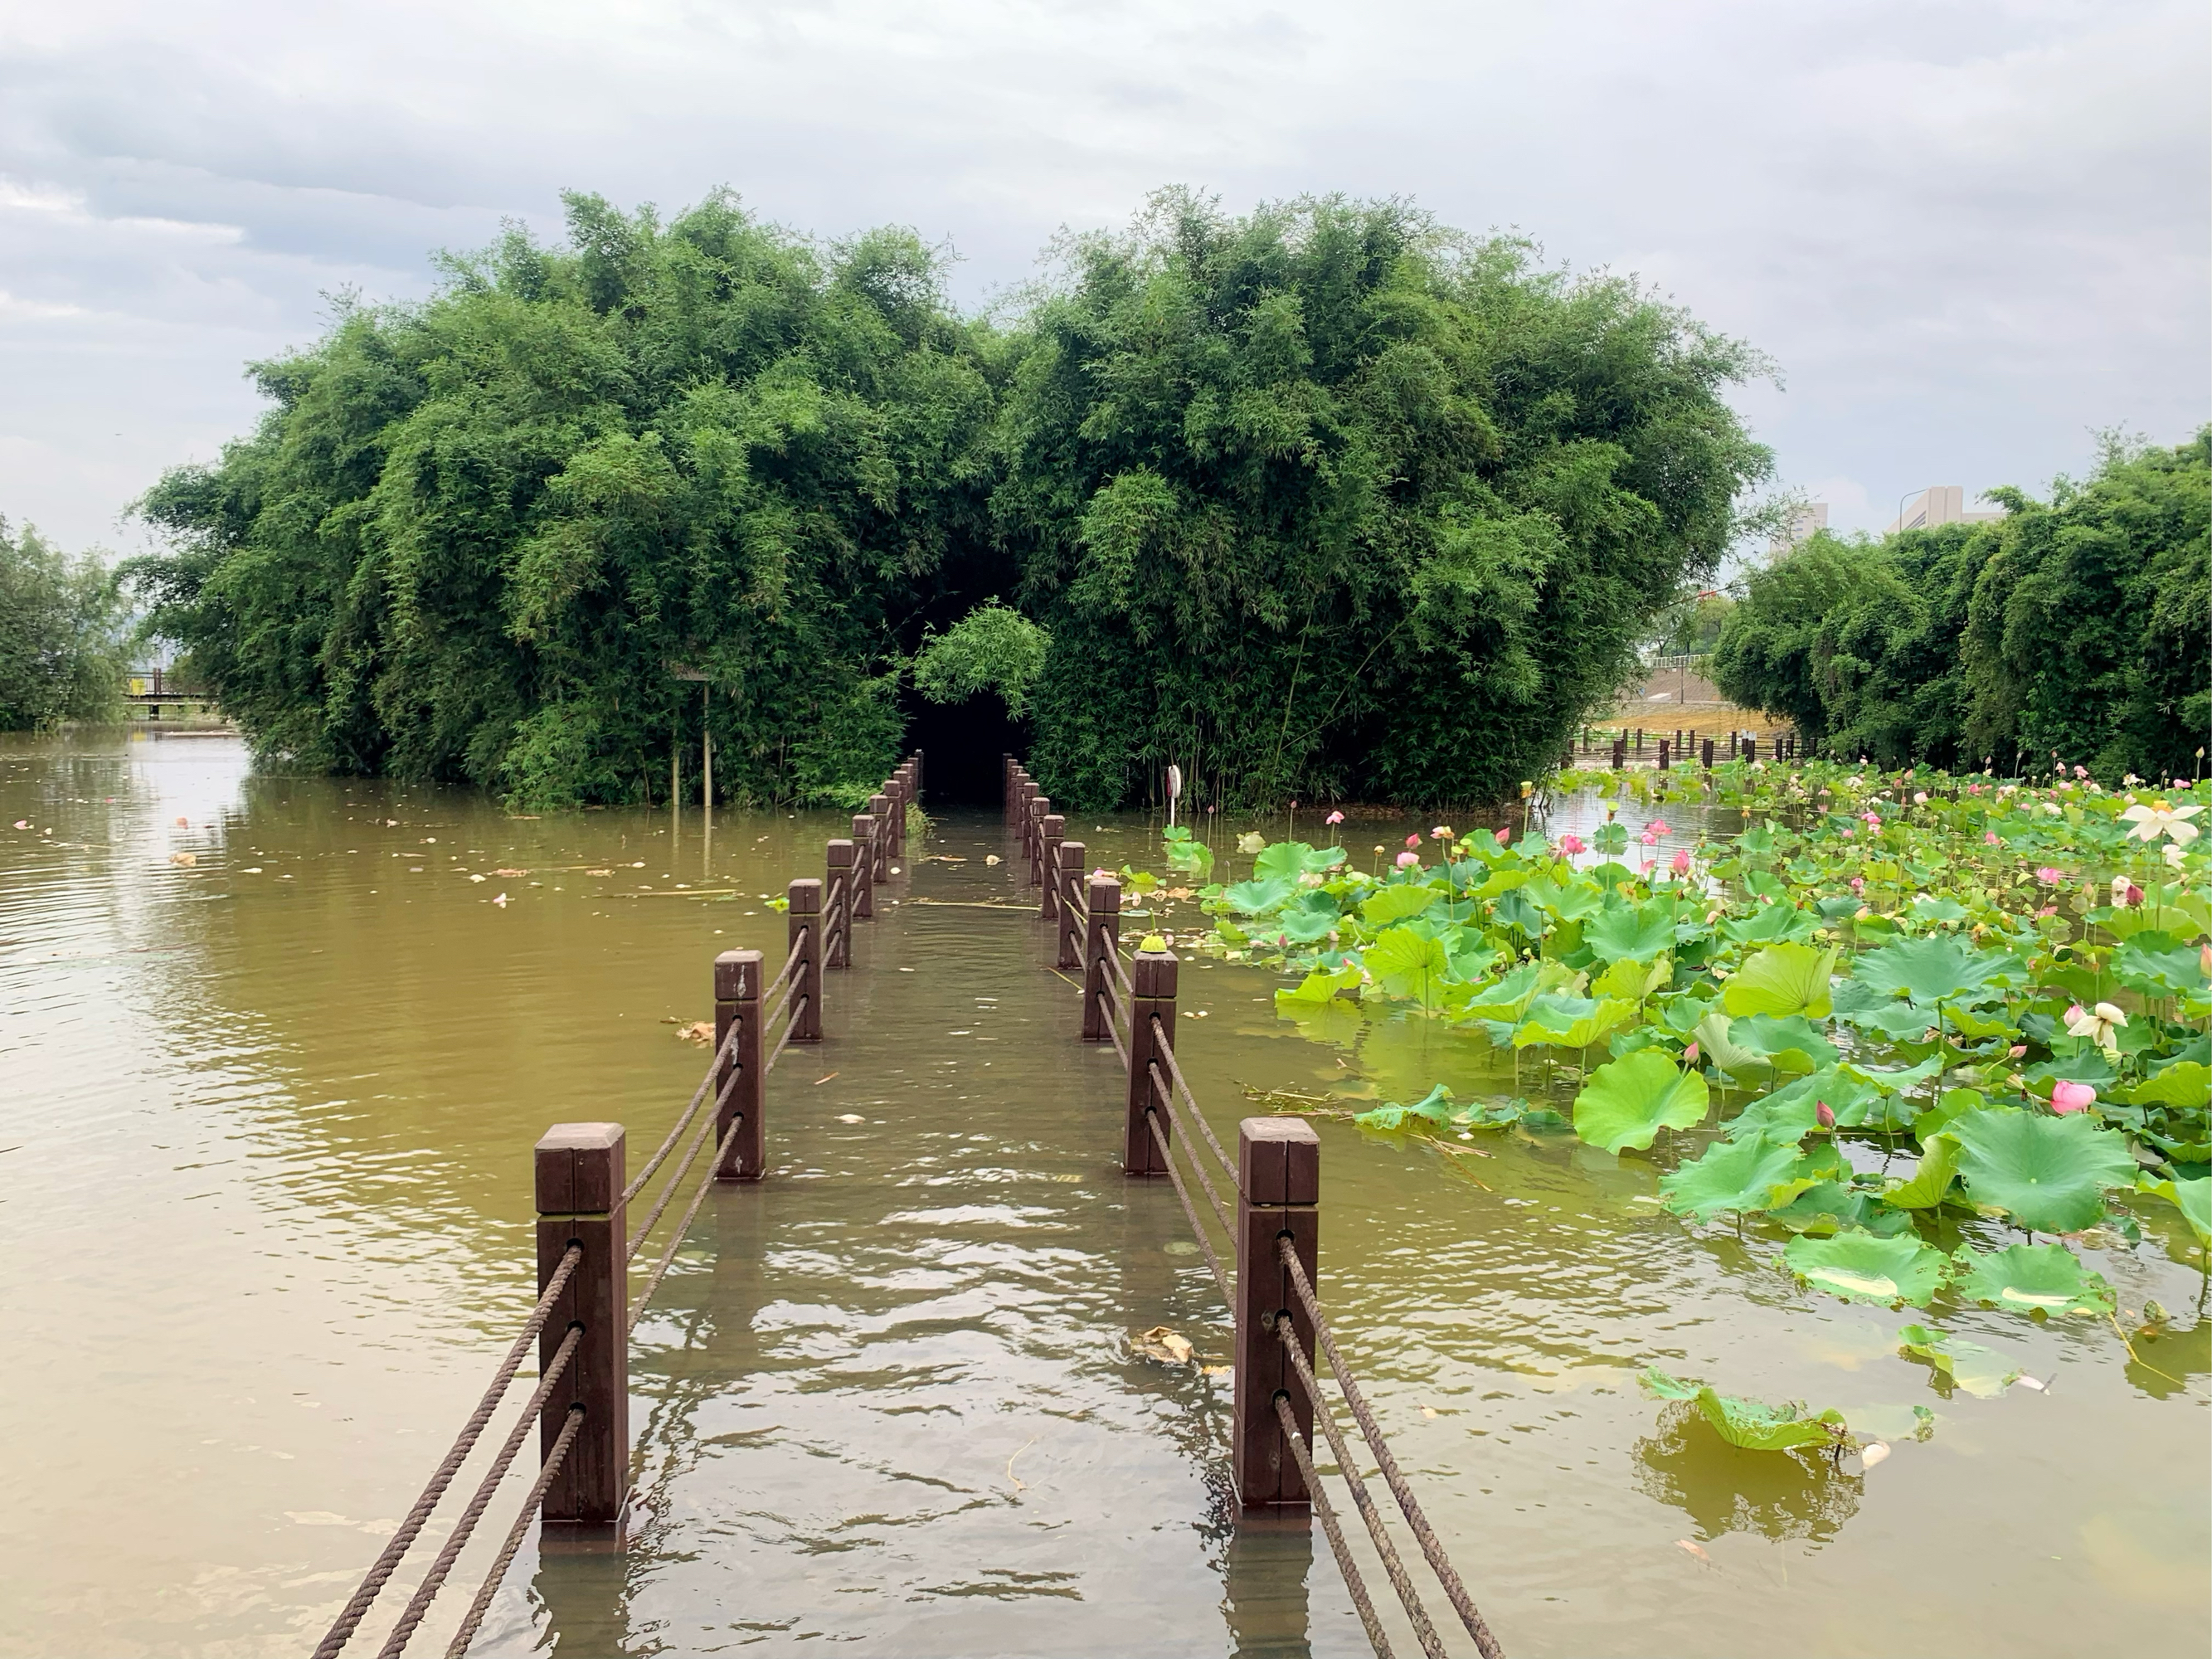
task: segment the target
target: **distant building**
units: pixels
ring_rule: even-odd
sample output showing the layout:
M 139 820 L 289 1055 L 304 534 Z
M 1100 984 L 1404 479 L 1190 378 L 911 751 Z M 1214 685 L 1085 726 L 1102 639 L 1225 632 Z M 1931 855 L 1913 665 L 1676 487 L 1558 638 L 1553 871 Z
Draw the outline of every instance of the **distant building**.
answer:
M 1770 541 L 1767 557 L 1770 563 L 1828 527 L 1829 507 L 1826 502 L 1809 502 L 1796 507 L 1787 526 Z
M 1929 528 L 1957 523 L 1970 524 L 1996 520 L 2004 516 L 2002 510 L 1965 511 L 1963 486 L 1930 486 L 1906 502 L 1899 517 L 1887 526 L 1884 534 L 1894 534 L 1903 530 Z

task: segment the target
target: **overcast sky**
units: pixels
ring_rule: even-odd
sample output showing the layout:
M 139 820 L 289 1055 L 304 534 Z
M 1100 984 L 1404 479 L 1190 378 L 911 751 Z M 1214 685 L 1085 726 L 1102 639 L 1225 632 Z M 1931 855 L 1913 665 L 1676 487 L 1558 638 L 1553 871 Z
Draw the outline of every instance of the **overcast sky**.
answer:
M 1310 191 L 1407 196 L 1462 228 L 1519 228 L 1559 264 L 1632 272 L 1777 360 L 1784 384 L 1747 389 L 1738 404 L 1778 455 L 1781 483 L 1829 501 L 1838 526 L 1879 528 L 1923 484 L 2040 486 L 2088 463 L 2092 429 L 2120 424 L 2177 443 L 2208 418 L 2212 14 L 2202 0 L 1490 0 L 1170 3 L 695 0 L 386 0 L 374 7 L 262 0 L 0 0 L 0 512 L 76 545 L 135 546 L 122 511 L 169 464 L 211 458 L 258 413 L 241 364 L 315 337 L 330 290 L 408 299 L 430 289 L 429 249 L 482 245 L 508 216 L 556 235 L 564 186 L 677 209 L 725 182 L 767 216 L 829 236 L 894 221 L 957 247 L 963 305 L 1027 279 L 1055 229 L 1119 225 L 1161 184 L 1212 190 L 1231 208 Z

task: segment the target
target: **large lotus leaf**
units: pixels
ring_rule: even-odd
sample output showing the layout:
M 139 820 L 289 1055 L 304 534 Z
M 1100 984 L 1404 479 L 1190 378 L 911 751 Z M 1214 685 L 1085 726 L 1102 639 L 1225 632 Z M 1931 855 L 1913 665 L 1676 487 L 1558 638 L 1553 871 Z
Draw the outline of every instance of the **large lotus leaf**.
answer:
M 2021 1367 L 1996 1350 L 1917 1324 L 1909 1324 L 1898 1331 L 1899 1347 L 1905 1353 L 1930 1364 L 1944 1382 L 1978 1398 L 1997 1398 L 2022 1374 Z
M 1931 1012 L 1850 979 L 1835 991 L 1833 1016 L 1853 1027 L 1876 1034 L 1894 1043 L 1918 1040 L 1934 1024 Z
M 2018 1033 L 2018 1026 L 1999 1008 L 1993 1008 L 1984 1012 L 1958 1005 L 1949 1005 L 1940 1010 L 1936 1022 L 1939 1030 L 1957 1037 L 1978 1040 L 2002 1036 L 2009 1038 Z
M 1841 1413 L 1831 1408 L 1809 1416 L 1802 1402 L 1784 1402 L 1778 1406 L 1719 1394 L 1709 1386 L 1692 1383 L 1647 1367 L 1639 1378 L 1646 1389 L 1662 1399 L 1690 1401 L 1729 1444 L 1752 1450 L 1784 1450 L 1802 1445 L 1832 1445 L 1847 1437 L 1847 1425 Z
M 1339 927 L 1343 919 L 1330 895 L 1311 890 L 1283 908 L 1273 922 L 1277 930 L 1291 943 L 1312 944 L 1326 937 Z
M 1431 1009 L 1438 1006 L 1448 983 L 1449 969 L 1447 952 L 1440 941 L 1399 927 L 1387 931 L 1362 952 L 1363 964 L 1384 990 L 1391 994 L 1409 998 Z
M 1803 1235 L 1791 1240 L 1784 1251 L 1784 1261 L 1796 1275 L 1820 1289 L 1847 1299 L 1890 1306 L 1903 1303 L 1924 1307 L 1942 1284 L 1947 1264 L 1944 1255 L 1908 1233 L 1886 1238 L 1865 1232 L 1843 1232 L 1824 1239 Z
M 1823 1180 L 1814 1185 L 1790 1203 L 1769 1212 L 1768 1218 L 1795 1232 L 1822 1237 L 1856 1230 L 1887 1237 L 1911 1229 L 1912 1218 L 1905 1212 L 1889 1209 L 1881 1201 L 1833 1180 Z
M 1643 961 L 1627 957 L 1615 961 L 1591 982 L 1591 994 L 1601 997 L 1618 997 L 1639 1001 L 1666 985 L 1671 976 L 1672 963 L 1663 957 L 1648 966 Z
M 2164 1199 L 2179 1209 L 2201 1246 L 2212 1247 L 2212 1178 L 2154 1180 L 2144 1176 L 2137 1180 L 2137 1189 Z
M 1372 927 L 1383 928 L 1424 911 L 1439 896 L 1438 890 L 1423 884 L 1394 884 L 1379 889 L 1363 901 L 1360 907 L 1361 917 Z
M 1838 1060 L 1838 1052 L 1812 1024 L 1801 1016 L 1784 1018 L 1754 1014 L 1734 1020 L 1728 1033 L 1732 1042 L 1763 1055 L 1780 1071 L 1808 1073 Z
M 1521 890 L 1522 896 L 1564 921 L 1583 920 L 1596 914 L 1604 902 L 1604 894 L 1594 885 L 1574 883 L 1564 887 L 1549 878 L 1539 877 L 1528 882 Z
M 1838 1127 L 1856 1127 L 1865 1122 L 1880 1099 L 1877 1091 L 1839 1066 L 1830 1064 L 1755 1101 L 1729 1124 L 1727 1132 L 1732 1139 L 1752 1133 L 1765 1133 L 1769 1139 L 1801 1138 L 1818 1125 L 1818 1106 L 1825 1103 L 1833 1111 Z
M 1917 1007 L 1932 1012 L 1939 1002 L 1985 1000 L 2021 972 L 2019 960 L 2002 951 L 1974 951 L 1954 936 L 1911 939 L 1861 955 L 1852 967 L 1852 977 L 1861 984 L 1889 996 L 1906 995 Z
M 1279 876 L 1263 880 L 1249 880 L 1235 884 L 1223 890 L 1222 899 L 1240 913 L 1249 915 L 1261 914 L 1277 908 L 1291 897 L 1297 890 L 1294 878 Z
M 1583 940 L 1601 960 L 1611 963 L 1626 959 L 1646 963 L 1671 951 L 1675 944 L 1674 907 L 1670 900 L 1658 899 L 1637 907 L 1614 902 L 1584 926 Z
M 2079 1313 L 2096 1315 L 2109 1314 L 2117 1308 L 2117 1297 L 2103 1276 L 2085 1268 L 2064 1245 L 2051 1243 L 2040 1244 L 2015 1243 L 1999 1252 L 1981 1253 L 1962 1245 L 1954 1258 L 1960 1291 L 1971 1299 L 2031 1314 Z
M 1346 848 L 1337 847 L 1318 849 L 1303 842 L 1287 842 L 1268 845 L 1255 858 L 1254 878 L 1263 880 L 1279 877 L 1295 878 L 1302 874 L 1321 872 L 1341 864 L 1346 857 Z
M 1942 1054 L 1931 1054 L 1911 1066 L 1892 1069 L 1874 1067 L 1847 1061 L 1842 1064 L 1846 1075 L 1862 1081 L 1886 1095 L 1901 1095 L 1919 1085 L 1944 1068 L 1947 1062 Z
M 1785 943 L 1768 946 L 1749 956 L 1723 988 L 1723 1006 L 1731 1016 L 1765 1014 L 1783 1017 L 1802 1015 L 1817 1019 L 1827 1018 L 1832 1009 L 1831 975 L 1838 952 L 1836 946 L 1822 951 L 1806 945 Z
M 1594 999 L 1548 993 L 1534 1000 L 1514 1033 L 1513 1042 L 1516 1048 L 1537 1046 L 1578 1048 L 1588 1047 L 1637 1015 L 1637 1004 L 1623 999 Z
M 2105 1190 L 2133 1184 L 2137 1167 L 2124 1135 L 2105 1129 L 2087 1115 L 2047 1116 L 2012 1109 L 1980 1109 L 1962 1113 L 1948 1125 L 1943 1133 L 1958 1143 L 1960 1172 L 1970 1198 L 1978 1205 L 2001 1208 L 2028 1231 L 2069 1232 L 2088 1227 L 2103 1215 Z
M 1965 920 L 1968 912 L 1953 899 L 1922 895 L 1913 898 L 1911 908 L 1915 920 L 1924 924 L 1956 923 Z
M 1424 1099 L 1411 1104 L 1389 1103 L 1354 1115 L 1353 1121 L 1360 1127 L 1389 1131 L 1399 1130 L 1415 1123 L 1439 1128 L 1451 1123 L 1454 1115 L 1449 1094 L 1443 1085 L 1437 1085 Z
M 1554 963 L 1531 963 L 1521 966 L 1486 986 L 1476 987 L 1463 1002 L 1455 999 L 1451 1004 L 1453 1012 L 1471 1018 L 1516 1022 L 1541 988 L 1544 969 L 1558 967 Z
M 1938 1134 L 1924 1139 L 1918 1167 L 1911 1176 L 1885 1191 L 1882 1201 L 1898 1209 L 1923 1209 L 1938 1206 L 1948 1194 L 1958 1171 L 1958 1144 L 1948 1135 Z
M 1722 932 L 1729 940 L 1740 944 L 1764 945 L 1782 942 L 1808 943 L 1824 920 L 1820 915 L 1778 903 L 1761 906 L 1747 916 L 1723 922 Z
M 1715 1143 L 1700 1157 L 1662 1178 L 1658 1188 L 1667 1208 L 1705 1223 L 1723 1213 L 1767 1211 L 1787 1204 L 1817 1182 L 1794 1141 L 1776 1142 L 1757 1136 Z
M 2195 1060 L 2183 1060 L 2169 1066 L 2130 1091 L 2128 1098 L 2136 1103 L 2159 1103 L 2183 1109 L 2203 1109 L 2212 1099 L 2212 1068 Z
M 1703 1121 L 1711 1099 L 1705 1079 L 1694 1071 L 1679 1070 L 1669 1055 L 1660 1050 L 1644 1048 L 1596 1068 L 1572 1105 L 1574 1129 L 1583 1141 L 1613 1153 L 1628 1146 L 1640 1150 L 1650 1147 L 1661 1127 L 1688 1128 Z
M 1328 1002 L 1342 992 L 1355 989 L 1362 983 L 1363 975 L 1358 966 L 1349 964 L 1334 971 L 1318 971 L 1308 973 L 1296 988 L 1279 990 L 1274 994 L 1277 1005 L 1317 1005 Z
M 1545 913 L 1520 890 L 1507 891 L 1497 900 L 1491 914 L 1498 925 L 1516 928 L 1531 939 L 1538 938 L 1546 932 Z

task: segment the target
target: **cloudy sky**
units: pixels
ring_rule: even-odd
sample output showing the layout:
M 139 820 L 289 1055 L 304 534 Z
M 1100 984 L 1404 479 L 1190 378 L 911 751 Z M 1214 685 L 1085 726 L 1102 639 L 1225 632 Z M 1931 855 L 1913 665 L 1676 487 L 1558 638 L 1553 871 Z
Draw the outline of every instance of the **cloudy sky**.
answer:
M 870 0 L 384 0 L 375 6 L 263 0 L 0 0 L 0 512 L 76 544 L 136 545 L 123 509 L 169 464 L 212 458 L 258 411 L 240 365 L 315 337 L 333 290 L 406 299 L 429 289 L 428 250 L 481 245 L 509 217 L 556 234 L 562 187 L 676 208 L 726 182 L 769 217 L 829 235 L 898 221 L 958 250 L 957 296 L 972 306 L 1030 276 L 1055 229 L 1118 225 L 1160 184 L 1208 188 L 1232 208 L 1306 191 L 1407 196 L 1462 228 L 1519 228 L 1563 264 L 1629 270 L 1776 359 L 1783 384 L 1747 389 L 1739 405 L 1778 454 L 1782 483 L 1828 501 L 1839 526 L 1879 528 L 1923 484 L 2039 486 L 2089 459 L 2092 429 L 2122 425 L 2172 443 L 2208 419 L 2212 12 L 2199 0 L 945 0 L 897 6 Z

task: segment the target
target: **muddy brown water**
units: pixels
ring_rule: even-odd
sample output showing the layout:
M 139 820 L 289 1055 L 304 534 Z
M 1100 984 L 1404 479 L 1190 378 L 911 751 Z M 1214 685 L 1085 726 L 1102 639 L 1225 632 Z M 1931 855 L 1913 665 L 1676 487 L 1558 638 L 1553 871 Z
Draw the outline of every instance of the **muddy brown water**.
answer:
M 670 1024 L 708 1015 L 714 952 L 782 937 L 761 897 L 814 867 L 830 815 L 698 814 L 596 812 L 518 820 L 462 792 L 253 775 L 234 739 L 131 737 L 0 740 L 0 1229 L 9 1263 L 0 1655 L 282 1655 L 307 1651 L 410 1502 L 530 1301 L 530 1144 L 552 1121 L 619 1119 L 641 1157 L 687 1096 L 703 1060 Z M 890 1655 L 1361 1654 L 1367 1649 L 1327 1547 L 1301 1525 L 1238 1525 L 1225 1483 L 1226 1376 L 1148 1364 L 1128 1338 L 1165 1322 L 1222 1365 L 1229 1334 L 1170 1189 L 1122 1177 L 1115 1057 L 1073 1040 L 1074 999 L 1020 915 L 967 908 L 1016 895 L 994 814 L 950 814 L 908 876 L 829 994 L 828 1042 L 789 1053 L 769 1086 L 771 1180 L 712 1195 L 634 1345 L 637 1524 L 624 1553 L 522 1554 L 475 1651 L 672 1656 L 846 1642 Z M 1514 1655 L 2202 1654 L 2212 1573 L 2205 1328 L 2124 1352 L 2110 1328 L 1939 1305 L 1937 1323 L 2015 1353 L 2048 1391 L 1947 1397 L 1893 1347 L 1901 1315 L 1805 1294 L 1772 1266 L 1778 1237 L 1691 1233 L 1656 1210 L 1654 1163 L 1528 1137 L 1438 1149 L 1322 1119 L 1322 1288 L 1396 1447 L 1488 1618 Z M 1182 1063 L 1223 1135 L 1270 1089 L 1341 1104 L 1498 1085 L 1478 1041 L 1400 1018 L 1300 1032 L 1273 1012 L 1272 975 L 1231 963 L 1186 967 Z M 1652 1362 L 1741 1395 L 1808 1400 L 1880 1425 L 1932 1407 L 1936 1431 L 1866 1472 L 1735 1450 L 1639 1394 L 1634 1370 Z M 2194 1307 L 2199 1284 L 2160 1222 L 2136 1249 L 2098 1234 L 2087 1253 L 2130 1306 Z M 440 1651 L 520 1492 L 518 1475 L 413 1650 Z M 1097 860 L 1153 862 L 1148 825 L 1078 823 Z

